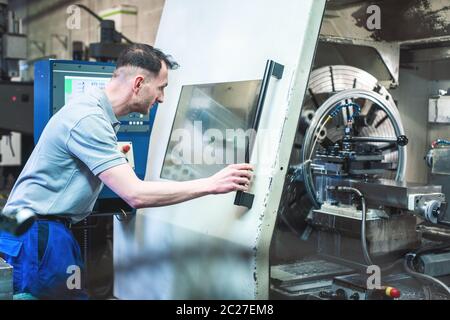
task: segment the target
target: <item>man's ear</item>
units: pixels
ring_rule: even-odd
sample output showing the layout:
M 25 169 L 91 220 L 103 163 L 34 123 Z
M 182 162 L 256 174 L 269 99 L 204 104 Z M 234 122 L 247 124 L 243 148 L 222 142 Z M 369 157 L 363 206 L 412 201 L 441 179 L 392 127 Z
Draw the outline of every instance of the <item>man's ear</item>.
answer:
M 133 88 L 133 92 L 137 93 L 140 88 L 141 88 L 144 83 L 144 77 L 140 75 L 139 75 L 134 78 Z

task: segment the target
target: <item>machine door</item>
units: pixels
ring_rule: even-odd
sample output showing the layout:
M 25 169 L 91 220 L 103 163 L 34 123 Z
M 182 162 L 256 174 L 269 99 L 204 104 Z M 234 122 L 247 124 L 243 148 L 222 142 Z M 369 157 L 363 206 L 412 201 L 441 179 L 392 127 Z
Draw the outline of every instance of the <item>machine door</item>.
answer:
M 269 272 L 269 248 L 287 167 L 311 67 L 326 0 L 285 0 L 276 2 L 268 0 L 192 0 L 166 0 L 155 46 L 172 55 L 181 67 L 169 73 L 169 85 L 166 90 L 165 102 L 159 108 L 151 138 L 146 180 L 175 180 L 180 181 L 206 177 L 216 172 L 229 163 L 244 162 L 247 147 L 232 136 L 227 136 L 227 130 L 246 131 L 252 128 L 267 60 L 272 60 L 283 66 L 283 76 L 269 83 L 259 119 L 258 129 L 249 158 L 255 168 L 254 177 L 250 192 L 254 197 L 250 206 L 235 205 L 236 193 L 208 196 L 177 205 L 140 210 L 131 222 L 116 221 L 114 229 L 115 296 L 121 299 L 243 299 L 268 298 Z

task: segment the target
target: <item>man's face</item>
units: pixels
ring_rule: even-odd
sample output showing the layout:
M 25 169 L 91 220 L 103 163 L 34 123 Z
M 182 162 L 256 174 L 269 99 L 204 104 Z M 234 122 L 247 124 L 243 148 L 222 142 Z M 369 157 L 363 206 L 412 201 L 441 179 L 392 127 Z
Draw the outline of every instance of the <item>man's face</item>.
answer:
M 138 112 L 144 114 L 148 114 L 153 105 L 157 102 L 162 104 L 164 100 L 164 90 L 168 83 L 168 70 L 166 65 L 164 61 L 162 61 L 162 66 L 160 71 L 158 75 L 156 76 L 148 74 L 144 80 L 136 94 L 136 98 L 132 108 L 132 112 Z

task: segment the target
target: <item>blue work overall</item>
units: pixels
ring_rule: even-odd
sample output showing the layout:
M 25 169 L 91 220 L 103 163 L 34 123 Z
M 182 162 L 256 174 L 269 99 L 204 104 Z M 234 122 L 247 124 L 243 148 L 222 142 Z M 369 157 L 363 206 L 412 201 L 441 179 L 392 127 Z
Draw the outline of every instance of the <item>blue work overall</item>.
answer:
M 64 224 L 54 221 L 36 221 L 28 231 L 21 236 L 17 237 L 5 232 L 0 232 L 0 254 L 8 264 L 13 266 L 14 293 L 28 293 L 39 299 L 87 299 L 87 295 L 83 289 L 83 275 L 82 271 L 84 267 L 79 246 L 71 232 Z M 82 279 L 78 282 L 73 278 L 79 275 Z

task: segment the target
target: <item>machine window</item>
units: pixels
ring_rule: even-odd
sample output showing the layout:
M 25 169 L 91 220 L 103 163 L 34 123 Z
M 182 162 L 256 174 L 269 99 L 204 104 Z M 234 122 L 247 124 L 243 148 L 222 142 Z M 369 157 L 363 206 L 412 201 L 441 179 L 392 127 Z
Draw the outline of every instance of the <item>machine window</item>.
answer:
M 161 178 L 180 181 L 202 178 L 212 175 L 229 164 L 243 162 L 245 158 L 245 144 L 256 112 L 256 108 L 262 80 L 252 80 L 244 81 L 210 84 L 190 85 L 183 86 L 181 92 L 161 174 Z

